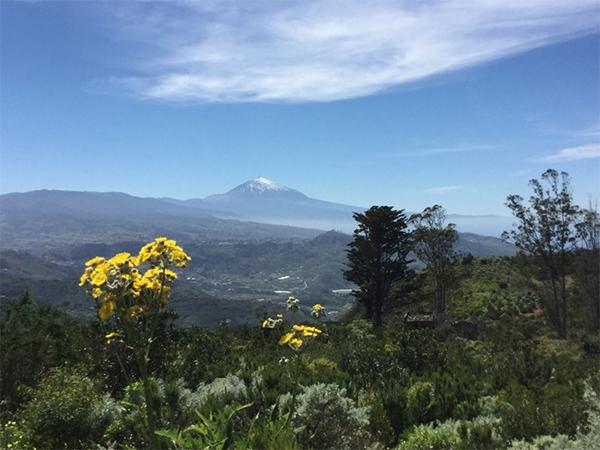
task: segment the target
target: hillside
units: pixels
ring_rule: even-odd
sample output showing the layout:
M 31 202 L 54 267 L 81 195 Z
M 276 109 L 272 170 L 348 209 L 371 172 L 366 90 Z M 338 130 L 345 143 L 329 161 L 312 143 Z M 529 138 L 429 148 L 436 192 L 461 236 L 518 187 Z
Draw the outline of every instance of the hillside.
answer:
M 168 235 L 178 240 L 196 241 L 271 239 L 303 239 L 315 237 L 319 232 L 315 230 L 218 218 L 201 209 L 173 204 L 165 200 L 142 198 L 119 193 L 70 192 L 61 191 L 34 191 L 26 193 L 0 195 L 0 233 L 3 237 L 2 249 L 26 250 L 34 254 L 63 258 L 72 247 L 86 243 L 111 244 L 127 241 L 146 241 L 158 235 Z

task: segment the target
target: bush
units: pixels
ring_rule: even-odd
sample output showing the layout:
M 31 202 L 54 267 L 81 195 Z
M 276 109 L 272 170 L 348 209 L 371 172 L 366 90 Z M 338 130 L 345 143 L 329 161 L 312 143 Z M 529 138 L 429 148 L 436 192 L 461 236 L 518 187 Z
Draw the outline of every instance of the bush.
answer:
M 435 393 L 434 385 L 430 382 L 418 381 L 408 389 L 406 400 L 406 407 L 408 415 L 414 423 L 420 423 L 425 421 L 434 403 Z
M 303 388 L 303 392 L 297 397 L 296 407 L 293 414 L 293 422 L 299 432 L 298 439 L 302 447 L 319 448 L 351 449 L 364 448 L 368 440 L 367 427 L 369 423 L 369 410 L 365 407 L 357 407 L 354 401 L 346 396 L 346 390 L 335 384 L 326 384 L 320 383 Z
M 460 436 L 457 434 L 455 422 L 447 422 L 436 425 L 419 425 L 406 434 L 396 450 L 453 450 L 457 449 L 461 442 Z
M 551 436 L 544 435 L 546 436 L 540 436 L 536 438 L 531 442 L 523 441 L 525 440 L 514 441 L 508 450 L 575 450 L 573 442 L 569 440 L 568 436 L 563 435 Z
M 368 429 L 371 435 L 379 442 L 387 446 L 392 445 L 395 441 L 396 435 L 394 430 L 392 427 L 386 408 L 382 399 L 378 394 L 371 392 L 363 392 L 360 397 L 359 401 L 360 405 L 368 408 L 370 412 Z
M 458 421 L 452 420 L 417 426 L 405 434 L 397 450 L 470 450 L 474 449 L 483 450 L 490 450 L 502 448 L 503 443 L 501 419 L 491 416 L 479 416 L 472 420 Z
M 117 412 L 117 407 L 111 400 L 103 397 L 99 394 L 95 382 L 78 371 L 62 368 L 52 369 L 49 374 L 31 394 L 31 398 L 26 404 L 21 414 L 22 424 L 26 442 L 35 447 L 48 448 L 81 448 L 91 443 L 100 441 L 104 430 Z
M 230 373 L 226 377 L 214 379 L 210 384 L 201 383 L 197 388 L 196 393 L 200 405 L 202 409 L 215 410 L 221 409 L 225 406 L 234 403 L 239 403 L 247 399 L 248 393 L 247 387 L 244 381 L 239 376 Z

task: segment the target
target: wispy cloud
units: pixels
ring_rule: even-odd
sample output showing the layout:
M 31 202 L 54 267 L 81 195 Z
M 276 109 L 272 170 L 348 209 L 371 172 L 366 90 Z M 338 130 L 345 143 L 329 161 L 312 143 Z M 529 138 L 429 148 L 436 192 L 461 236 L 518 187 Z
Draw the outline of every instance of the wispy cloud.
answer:
M 427 189 L 424 191 L 428 194 L 432 194 L 436 195 L 445 194 L 456 192 L 463 191 L 466 189 L 464 186 L 444 186 L 440 187 L 435 187 Z
M 485 145 L 474 145 L 472 146 L 453 146 L 433 148 L 427 148 L 415 150 L 399 153 L 399 156 L 433 156 L 445 154 L 450 154 L 472 152 L 486 151 L 494 148 L 493 146 Z
M 368 0 L 277 2 L 269 0 L 251 2 L 222 0 L 218 1 L 165 3 L 127 2 L 119 5 L 109 2 L 118 33 L 127 42 L 136 44 L 136 50 L 144 49 L 143 55 L 130 70 L 130 76 L 117 78 L 118 83 L 143 98 L 172 101 L 205 102 L 237 102 L 260 101 L 301 102 L 338 100 L 373 94 L 395 86 L 507 56 L 597 29 L 598 17 L 597 0 L 566 1 L 562 0 L 432 0 L 428 2 Z
M 600 137 L 600 123 L 594 125 L 580 129 L 576 134 L 577 136 L 582 137 Z
M 587 159 L 600 158 L 600 144 L 596 143 L 594 144 L 582 145 L 580 146 L 562 149 L 557 153 L 540 158 L 540 162 L 566 162 Z

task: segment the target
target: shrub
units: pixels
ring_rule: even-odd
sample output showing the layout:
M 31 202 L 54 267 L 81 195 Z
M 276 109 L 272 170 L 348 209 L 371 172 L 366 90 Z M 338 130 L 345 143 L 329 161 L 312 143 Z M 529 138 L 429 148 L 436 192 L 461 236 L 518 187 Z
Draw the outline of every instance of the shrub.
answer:
M 435 393 L 434 385 L 430 382 L 419 381 L 415 383 L 408 389 L 406 399 L 406 407 L 408 415 L 414 423 L 419 423 L 425 421 L 434 403 Z
M 503 440 L 501 430 L 501 419 L 491 416 L 479 416 L 471 420 L 457 421 L 451 420 L 416 426 L 405 435 L 397 450 L 470 450 L 474 449 L 483 450 L 502 448 Z
M 203 409 L 216 410 L 220 409 L 229 404 L 241 402 L 247 398 L 248 393 L 246 383 L 238 376 L 233 374 L 229 374 L 225 377 L 221 378 L 217 378 L 208 384 L 202 383 L 197 388 L 196 393 L 199 403 Z
M 59 368 L 52 370 L 36 389 L 31 392 L 31 398 L 26 404 L 21 414 L 25 440 L 33 446 L 45 448 L 80 448 L 91 442 L 99 442 L 104 430 L 116 413 L 116 405 L 99 394 L 95 382 L 76 370 Z
M 371 392 L 363 392 L 359 399 L 359 404 L 368 408 L 370 412 L 368 429 L 371 435 L 379 442 L 387 446 L 392 445 L 395 441 L 396 436 L 389 419 L 386 408 L 382 399 L 378 394 Z
M 365 407 L 357 407 L 354 401 L 346 396 L 346 390 L 335 384 L 326 384 L 320 383 L 303 388 L 303 392 L 297 397 L 297 403 L 293 415 L 293 421 L 299 432 L 298 438 L 301 445 L 305 447 L 347 449 L 364 448 L 368 439 L 367 427 L 369 423 L 369 410 Z
M 461 441 L 460 437 L 457 432 L 455 422 L 447 422 L 436 425 L 419 425 L 406 434 L 396 450 L 453 450 L 457 449 Z
M 573 442 L 569 440 L 568 436 L 562 435 L 552 436 L 544 435 L 536 438 L 531 442 L 523 441 L 525 440 L 514 441 L 508 449 L 509 450 L 574 450 L 574 446 Z

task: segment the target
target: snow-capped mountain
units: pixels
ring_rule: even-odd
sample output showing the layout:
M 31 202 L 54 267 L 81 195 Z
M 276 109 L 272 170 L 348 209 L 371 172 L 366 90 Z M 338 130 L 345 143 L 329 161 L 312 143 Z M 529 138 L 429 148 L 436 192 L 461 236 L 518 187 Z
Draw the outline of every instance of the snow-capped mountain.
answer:
M 230 214 L 234 214 L 245 220 L 276 224 L 286 224 L 293 223 L 300 227 L 324 229 L 336 229 L 348 232 L 354 228 L 353 212 L 365 210 L 361 207 L 338 204 L 311 198 L 301 192 L 270 180 L 264 177 L 259 177 L 248 181 L 232 189 L 224 194 L 211 195 L 201 200 L 196 199 L 186 201 L 195 206 Z
M 287 187 L 261 176 L 255 179 L 246 182 L 229 191 L 229 193 L 237 192 L 240 193 L 254 193 L 277 192 L 286 192 L 293 191 Z
M 188 205 L 225 216 L 241 220 L 319 229 L 333 229 L 349 233 L 353 231 L 356 224 L 352 216 L 352 212 L 365 211 L 365 207 L 341 204 L 310 198 L 301 192 L 261 176 L 244 183 L 223 194 L 211 195 L 203 199 L 194 199 L 181 202 Z M 459 231 L 474 233 L 490 236 L 499 236 L 502 231 L 510 228 L 512 221 L 511 217 L 489 216 L 468 216 L 449 214 L 448 221 L 456 224 Z
M 247 181 L 242 184 L 237 186 L 224 194 L 219 194 L 211 195 L 203 199 L 204 202 L 215 203 L 232 198 L 249 198 L 257 196 L 261 197 L 265 196 L 274 198 L 277 197 L 289 199 L 294 197 L 301 198 L 309 198 L 300 192 L 261 176 L 257 178 Z

